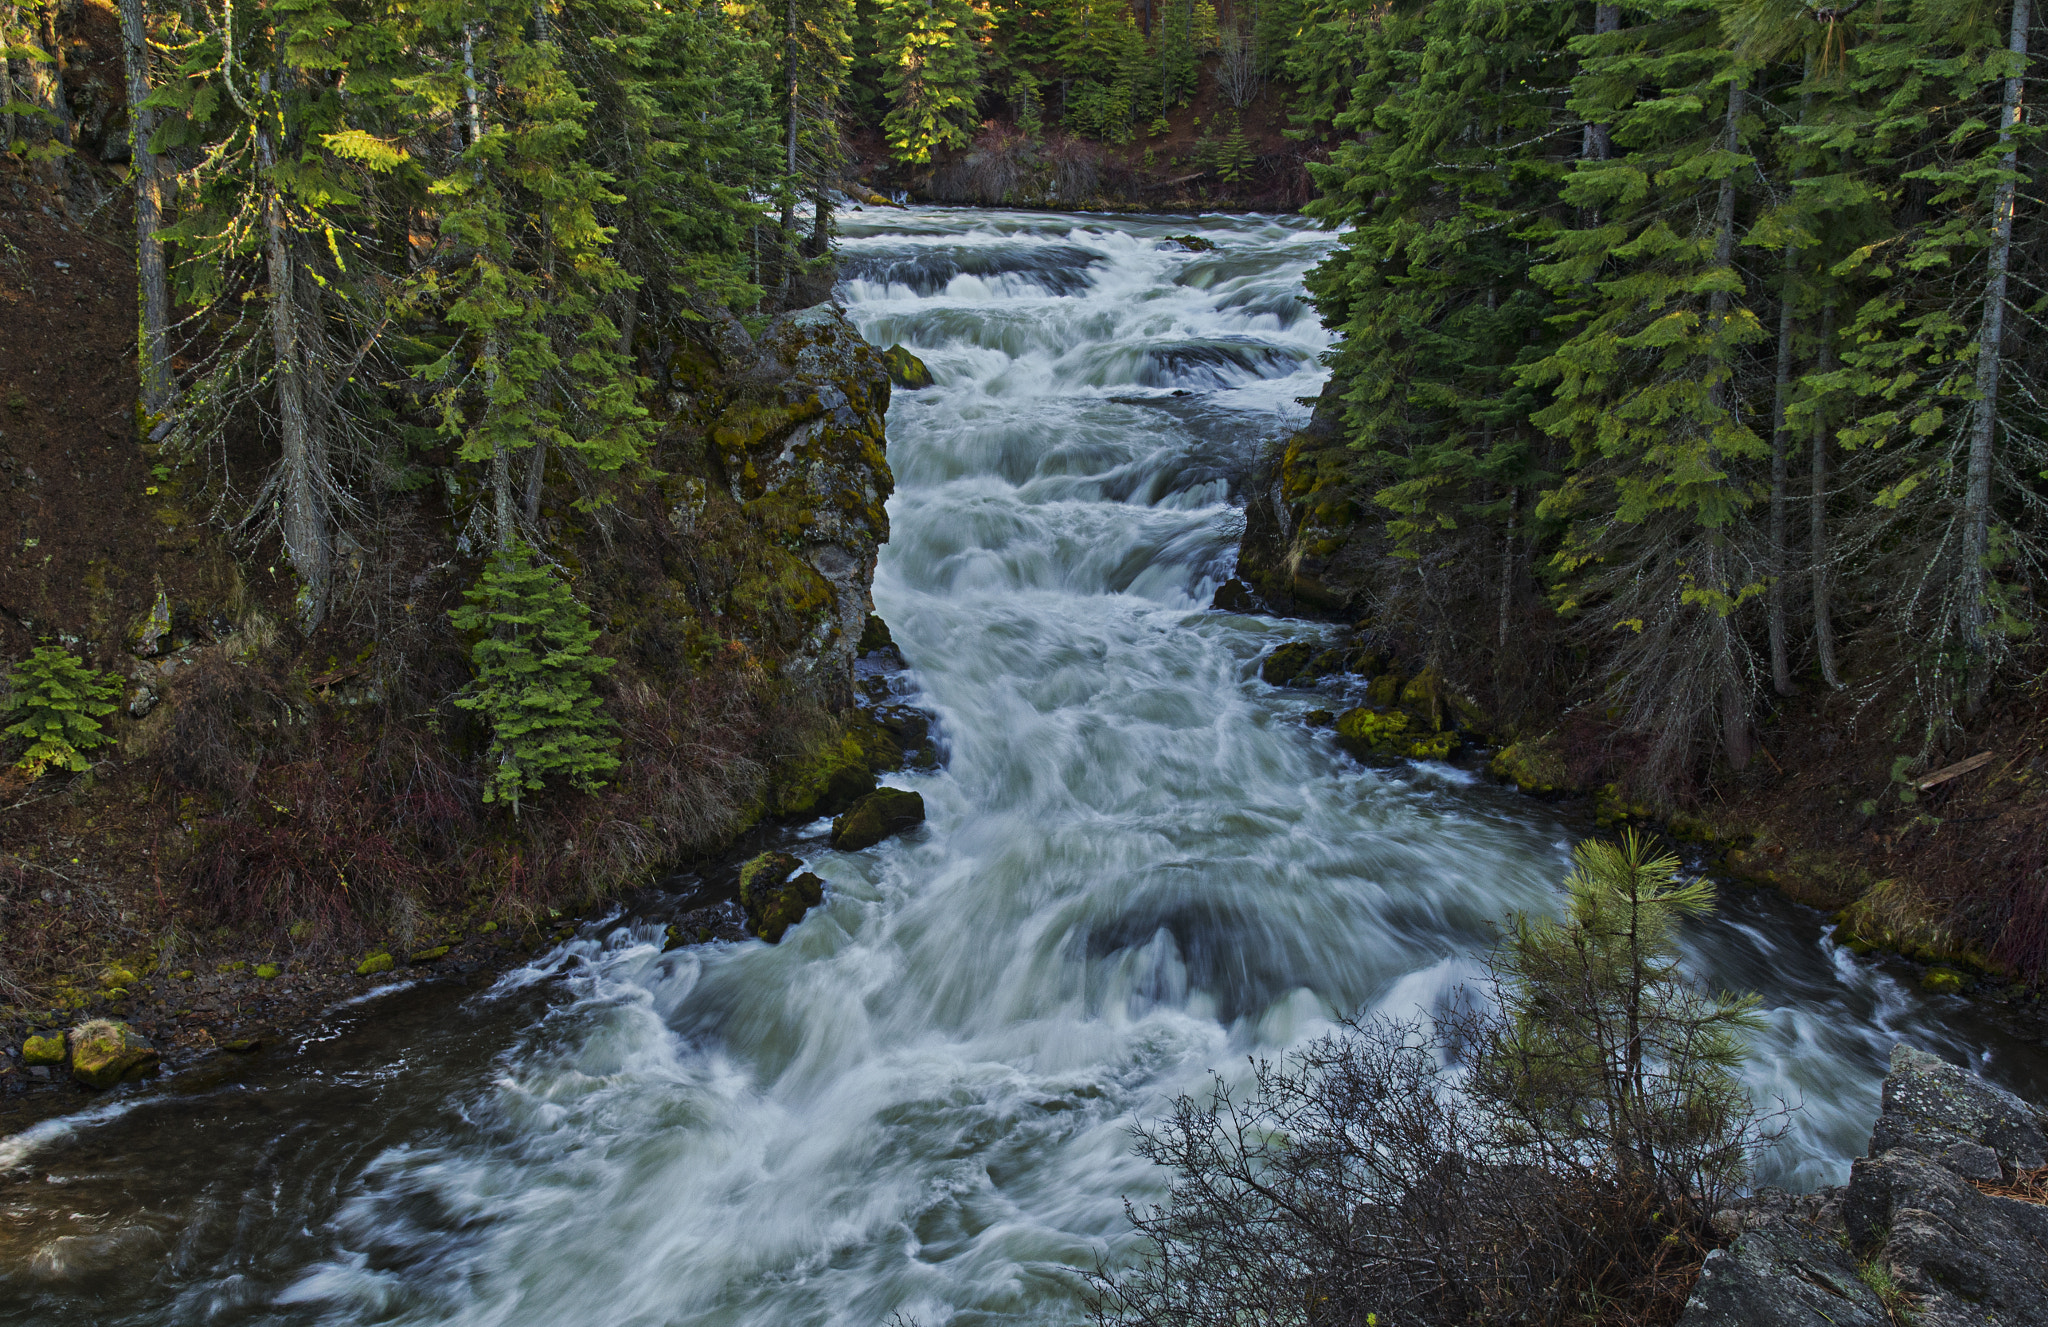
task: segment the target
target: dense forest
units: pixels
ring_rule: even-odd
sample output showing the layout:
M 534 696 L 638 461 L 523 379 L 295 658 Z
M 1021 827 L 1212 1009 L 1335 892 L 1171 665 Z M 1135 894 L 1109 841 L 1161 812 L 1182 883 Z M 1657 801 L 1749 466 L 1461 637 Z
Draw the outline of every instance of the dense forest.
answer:
M 689 362 L 829 294 L 835 210 L 883 203 L 876 190 L 963 201 L 1113 206 L 1292 199 L 1345 236 L 1309 289 L 1340 341 L 1316 427 L 1334 452 L 1295 451 L 1283 484 L 1307 515 L 1297 545 L 1370 528 L 1372 612 L 1467 685 L 1488 677 L 1504 726 L 1578 705 L 1627 738 L 1627 782 L 1660 796 L 1748 766 L 1785 696 L 1840 693 L 1899 754 L 1894 780 L 1925 767 L 2008 680 L 2028 678 L 2042 545 L 2040 145 L 2027 98 L 2032 5 L 1949 0 L 1815 6 L 1747 0 L 1563 5 L 1481 0 L 1365 5 L 1328 0 L 1134 1 L 811 0 L 676 6 L 627 0 L 405 6 L 312 0 L 236 4 L 14 0 L 4 8 L 4 139 L 10 169 L 78 196 L 132 190 L 142 431 L 154 484 L 195 510 L 247 560 L 288 569 L 290 629 L 311 639 L 347 599 L 355 628 L 399 509 L 431 499 L 473 581 L 454 617 L 470 675 L 427 688 L 491 735 L 476 795 L 517 806 L 550 786 L 595 791 L 620 760 L 569 530 L 601 534 L 633 486 L 669 474 L 649 458 Z M 54 654 L 32 656 L 15 693 L 84 696 L 16 722 L 36 770 L 76 759 L 114 702 Z M 96 23 L 122 52 L 114 85 L 85 65 Z M 725 639 L 711 632 L 669 652 L 696 667 Z

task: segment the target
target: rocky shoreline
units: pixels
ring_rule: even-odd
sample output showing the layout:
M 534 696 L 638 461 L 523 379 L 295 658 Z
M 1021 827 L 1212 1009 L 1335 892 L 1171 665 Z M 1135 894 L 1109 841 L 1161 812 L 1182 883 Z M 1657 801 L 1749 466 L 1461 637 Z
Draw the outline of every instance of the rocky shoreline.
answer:
M 1715 1216 L 1714 1225 L 1730 1245 L 1709 1253 L 1679 1327 L 1890 1327 L 1907 1321 L 1924 1327 L 2003 1327 L 2048 1321 L 2048 1112 L 1931 1055 L 1901 1044 L 1894 1049 L 1867 1155 L 1854 1163 L 1849 1183 L 1798 1196 L 1765 1189 Z

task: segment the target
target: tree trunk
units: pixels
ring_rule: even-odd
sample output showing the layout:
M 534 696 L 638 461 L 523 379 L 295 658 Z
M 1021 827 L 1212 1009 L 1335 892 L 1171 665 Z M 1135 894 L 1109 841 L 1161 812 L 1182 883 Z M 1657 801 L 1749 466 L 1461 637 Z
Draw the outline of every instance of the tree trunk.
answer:
M 325 617 L 331 579 L 333 546 L 327 520 L 324 457 L 311 429 L 297 315 L 296 281 L 275 175 L 276 155 L 269 123 L 260 120 L 256 136 L 257 161 L 262 172 L 267 269 L 270 297 L 270 326 L 283 466 L 282 535 L 287 555 L 301 582 L 298 612 L 301 629 L 310 635 Z M 271 87 L 267 73 L 260 81 L 266 95 Z M 262 115 L 272 115 L 267 94 Z
M 1721 720 L 1724 748 L 1733 769 L 1744 770 L 1751 756 L 1746 678 L 1735 650 L 1735 635 L 1726 613 L 1710 607 L 1706 610 L 1714 614 L 1713 633 L 1717 658 L 1715 664 L 1721 676 Z M 1720 268 L 1732 267 L 1737 193 L 1735 171 L 1731 171 L 1720 183 L 1716 211 L 1715 265 Z M 1728 152 L 1739 152 L 1739 121 L 1745 102 L 1745 91 L 1739 83 L 1729 84 L 1724 140 Z M 1710 324 L 1718 330 L 1731 313 L 1732 299 L 1727 289 L 1717 289 L 1710 297 Z M 1713 416 L 1718 416 L 1726 403 L 1726 379 L 1717 379 L 1708 393 Z M 1729 579 L 1715 558 L 1715 575 L 1709 583 L 1727 590 Z M 1718 426 L 1717 418 L 1709 420 L 1709 427 Z
M 1583 127 L 1581 156 L 1585 159 L 1605 161 L 1611 158 L 1610 127 L 1604 123 L 1588 123 Z M 1620 25 L 1620 4 L 1596 4 L 1593 35 L 1602 35 L 1616 31 Z
M 797 190 L 798 138 L 798 66 L 800 49 L 797 37 L 796 0 L 785 0 L 784 86 L 786 105 L 786 171 L 781 218 L 781 261 L 780 286 L 783 305 L 787 305 L 794 272 L 797 243 L 795 232 L 795 213 Z
M 2017 158 L 2016 128 L 2020 124 L 2032 0 L 2013 0 L 2008 50 L 2019 58 L 2019 67 L 2005 82 L 1999 130 L 2004 178 L 1997 187 L 1993 210 L 1994 236 L 1989 252 L 1976 375 L 1980 399 L 1970 438 L 1965 495 L 1962 606 L 1965 642 L 1970 658 L 1965 705 L 1972 714 L 1980 708 L 1989 680 L 1989 640 L 1988 565 L 1992 474 L 2003 334 L 2016 190 Z
M 1817 656 L 1825 683 L 1834 689 L 1841 686 L 1836 664 L 1836 646 L 1832 625 L 1828 577 L 1830 556 L 1827 540 L 1826 483 L 1828 466 L 1827 445 L 1829 434 L 1824 411 L 1816 414 L 1811 442 L 1810 561 Z M 1831 299 L 1822 312 L 1818 372 L 1823 375 L 1834 371 L 1835 308 Z
M 491 431 L 492 448 L 491 465 L 494 535 L 499 550 L 509 549 L 516 538 L 515 513 L 509 454 L 503 438 L 493 425 L 492 416 L 497 408 L 496 395 L 500 364 L 500 349 L 496 330 L 486 333 L 481 365 L 484 382 L 484 423 Z M 465 90 L 472 148 L 481 142 L 485 132 L 474 48 L 475 26 L 465 26 L 463 36 L 463 51 Z M 481 180 L 483 168 L 480 156 L 475 169 Z
M 537 529 L 540 501 L 543 491 L 547 444 L 543 441 L 536 443 L 532 450 L 525 479 L 522 505 L 524 521 L 529 529 Z
M 49 0 L 39 9 L 34 43 L 49 59 L 27 61 L 27 72 L 34 99 L 52 118 L 46 130 L 67 148 L 72 147 L 72 135 L 63 79 L 65 60 L 57 39 L 54 0 Z
M 17 21 L 17 5 L 9 0 L 0 4 L 0 107 L 10 107 L 17 99 L 14 58 L 4 55 L 5 50 L 13 45 L 12 35 Z M 17 135 L 16 117 L 13 110 L 0 110 L 0 152 L 11 152 Z
M 127 96 L 133 140 L 132 163 L 136 193 L 135 214 L 138 261 L 140 324 L 138 351 L 140 391 L 146 412 L 158 415 L 170 405 L 171 389 L 168 347 L 169 303 L 165 249 L 159 234 L 162 225 L 160 164 L 149 145 L 154 129 L 154 112 L 144 104 L 150 93 L 149 79 L 150 57 L 143 0 L 120 0 L 127 81 Z
M 1774 405 L 1769 516 L 1769 555 L 1771 580 L 1767 591 L 1768 625 L 1773 686 L 1778 695 L 1792 695 L 1794 690 L 1790 665 L 1785 585 L 1789 578 L 1788 519 L 1788 456 L 1790 440 L 1786 417 L 1790 402 L 1793 365 L 1798 249 L 1789 245 L 1784 252 L 1785 281 L 1781 304 Z

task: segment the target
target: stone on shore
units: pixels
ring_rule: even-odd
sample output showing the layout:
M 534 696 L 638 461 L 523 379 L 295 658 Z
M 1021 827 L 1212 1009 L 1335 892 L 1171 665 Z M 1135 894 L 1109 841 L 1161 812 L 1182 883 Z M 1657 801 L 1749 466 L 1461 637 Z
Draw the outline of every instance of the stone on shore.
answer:
M 802 864 L 794 855 L 772 850 L 758 855 L 741 866 L 739 889 L 741 902 L 749 917 L 749 930 L 771 944 L 778 943 L 787 930 L 823 900 L 823 881 L 811 872 L 799 872 Z
M 73 1079 L 88 1087 L 103 1090 L 123 1081 L 143 1077 L 158 1066 L 159 1052 L 128 1024 L 101 1019 L 74 1026 L 66 1035 Z

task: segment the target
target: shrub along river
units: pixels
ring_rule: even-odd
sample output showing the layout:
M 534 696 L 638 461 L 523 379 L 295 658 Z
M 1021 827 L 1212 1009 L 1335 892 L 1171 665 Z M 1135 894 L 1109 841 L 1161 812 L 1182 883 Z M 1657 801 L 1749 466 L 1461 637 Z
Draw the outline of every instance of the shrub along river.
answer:
M 1258 446 L 1302 421 L 1327 341 L 1300 284 L 1332 238 L 1290 219 L 1110 220 L 1037 214 L 874 210 L 845 218 L 843 300 L 870 340 L 919 352 L 938 385 L 896 395 L 888 426 L 898 489 L 875 593 L 950 750 L 941 772 L 891 780 L 924 793 L 928 827 L 863 854 L 833 854 L 814 825 L 791 845 L 831 886 L 825 903 L 780 943 L 661 951 L 660 921 L 603 923 L 481 994 L 427 984 L 336 1011 L 315 1041 L 251 1064 L 120 1091 L 95 1110 L 0 1143 L 0 1322 L 129 1324 L 807 1325 L 1066 1323 L 1080 1318 L 1077 1272 L 1130 1254 L 1121 1199 L 1156 1196 L 1162 1179 L 1131 1156 L 1132 1124 L 1363 1007 L 1409 1017 L 1456 997 L 1503 910 L 1552 908 L 1577 825 L 1462 766 L 1359 767 L 1303 719 L 1332 696 L 1272 690 L 1256 679 L 1259 655 L 1315 626 L 1207 610 L 1242 528 L 1230 494 Z M 1866 1139 L 1889 1044 L 1903 1038 L 2036 1089 L 2041 1062 L 1973 1022 L 1960 1001 L 1923 999 L 1828 942 L 1820 919 L 1758 892 L 1728 890 L 1720 917 L 1688 933 L 1690 961 L 1717 982 L 1762 993 L 1769 1019 L 1748 1074 L 1758 1092 L 1804 1103 L 1763 1180 L 1800 1188 L 1840 1179 Z M 1215 248 L 1191 252 L 1166 237 L 1193 229 Z

